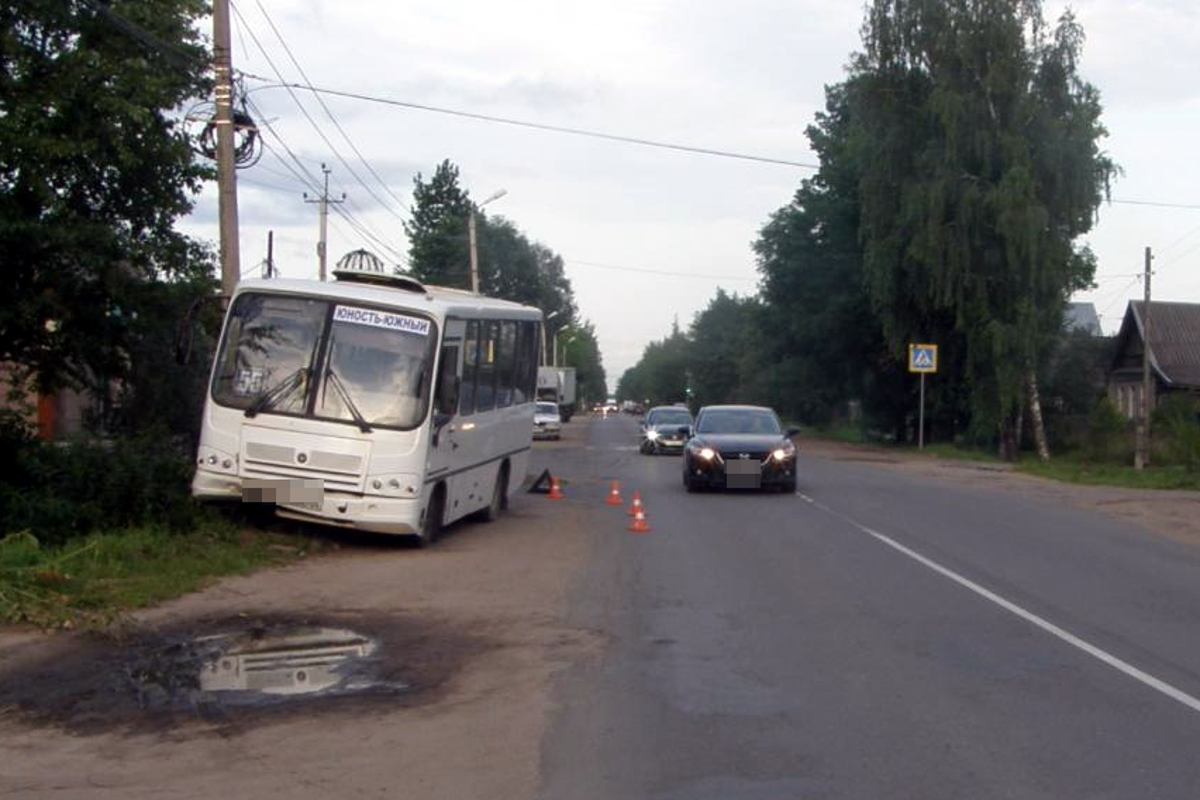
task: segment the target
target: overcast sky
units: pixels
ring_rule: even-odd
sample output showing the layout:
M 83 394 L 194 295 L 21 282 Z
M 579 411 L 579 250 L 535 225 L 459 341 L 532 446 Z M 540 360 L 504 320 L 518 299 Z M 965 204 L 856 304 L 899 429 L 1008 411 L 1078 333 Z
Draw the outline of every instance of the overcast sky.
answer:
M 287 150 L 318 180 L 323 162 L 331 169 L 330 194 L 348 198 L 330 218 L 329 264 L 349 251 L 365 247 L 394 265 L 408 251 L 400 220 L 407 217 L 413 178 L 448 158 L 460 167 L 462 184 L 478 202 L 501 188 L 508 194 L 486 207 L 563 256 L 582 316 L 597 332 L 611 391 L 649 342 L 667 335 L 675 317 L 684 329 L 722 286 L 728 293 L 754 294 L 758 280 L 751 245 L 770 213 L 789 202 L 808 169 L 665 150 L 529 129 L 326 95 L 327 111 L 308 93 L 270 87 L 280 81 L 305 82 L 283 43 L 314 86 L 390 100 L 803 163 L 815 162 L 803 132 L 823 103 L 825 85 L 841 81 L 849 55 L 858 48 L 862 6 L 852 0 L 767 1 L 646 0 L 417 3 L 392 0 L 234 0 L 234 68 L 270 80 L 246 79 L 269 148 L 258 165 L 238 172 L 242 268 L 249 275 L 266 256 L 267 230 L 275 231 L 275 262 L 286 277 L 316 277 L 317 208 L 301 196 L 315 191 Z M 1143 249 L 1151 245 L 1156 253 L 1155 298 L 1200 302 L 1200 162 L 1195 155 L 1200 114 L 1200 7 L 1194 0 L 1085 0 L 1072 5 L 1087 34 L 1081 73 L 1100 90 L 1110 137 L 1102 145 L 1124 170 L 1089 239 L 1099 259 L 1098 288 L 1075 299 L 1095 302 L 1106 331 L 1116 330 L 1128 298 L 1140 297 Z M 203 193 L 185 229 L 216 243 L 214 186 Z M 1065 4 L 1046 3 L 1047 19 L 1055 19 Z M 1191 210 L 1135 203 L 1192 204 Z

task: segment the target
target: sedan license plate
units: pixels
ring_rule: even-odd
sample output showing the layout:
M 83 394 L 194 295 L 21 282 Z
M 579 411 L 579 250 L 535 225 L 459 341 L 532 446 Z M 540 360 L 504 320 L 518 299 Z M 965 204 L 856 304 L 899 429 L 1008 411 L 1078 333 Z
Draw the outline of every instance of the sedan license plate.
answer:
M 319 479 L 247 479 L 243 482 L 242 495 L 243 502 L 252 503 L 270 503 L 320 509 L 323 502 L 323 481 Z
M 726 487 L 733 489 L 755 489 L 761 487 L 761 470 L 759 461 L 755 459 L 747 460 L 732 460 L 726 462 Z

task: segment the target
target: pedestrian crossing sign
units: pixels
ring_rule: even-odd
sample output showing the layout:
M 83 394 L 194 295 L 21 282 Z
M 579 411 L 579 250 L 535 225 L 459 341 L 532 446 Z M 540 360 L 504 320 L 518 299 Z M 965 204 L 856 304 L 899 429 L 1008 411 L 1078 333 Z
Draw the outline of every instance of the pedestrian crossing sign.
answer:
M 913 373 L 937 373 L 937 344 L 909 344 L 909 371 Z

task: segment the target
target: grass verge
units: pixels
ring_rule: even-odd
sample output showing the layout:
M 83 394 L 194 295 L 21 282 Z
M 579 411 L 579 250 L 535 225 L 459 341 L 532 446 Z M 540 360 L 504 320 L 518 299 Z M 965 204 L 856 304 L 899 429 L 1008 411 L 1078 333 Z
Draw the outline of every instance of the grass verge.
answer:
M 1152 466 L 1140 471 L 1128 466 L 1088 462 L 1081 459 L 1059 456 L 1048 462 L 1033 460 L 1024 460 L 1018 464 L 1018 471 L 1041 477 L 1078 484 L 1114 486 L 1128 488 L 1178 490 L 1200 490 L 1200 473 L 1188 471 L 1182 467 L 1170 466 Z
M 229 522 L 214 519 L 186 534 L 155 527 L 139 527 L 96 533 L 60 546 L 46 547 L 26 531 L 0 538 L 0 623 L 25 623 L 48 628 L 65 628 L 104 624 L 127 611 L 152 605 L 197 590 L 221 576 L 240 574 L 303 557 L 309 542 L 277 533 L 241 532 Z

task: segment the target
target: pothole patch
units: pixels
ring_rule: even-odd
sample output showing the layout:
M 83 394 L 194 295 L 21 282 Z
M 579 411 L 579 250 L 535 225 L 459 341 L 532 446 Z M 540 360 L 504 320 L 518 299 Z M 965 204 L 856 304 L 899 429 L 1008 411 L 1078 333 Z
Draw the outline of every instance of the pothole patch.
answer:
M 429 703 L 470 658 L 492 646 L 488 640 L 459 625 L 430 618 L 400 615 L 333 615 L 320 619 L 275 618 L 251 620 L 243 616 L 178 624 L 169 629 L 117 638 L 81 634 L 65 640 L 42 642 L 36 658 L 23 659 L 21 667 L 0 672 L 0 718 L 18 719 L 26 723 L 59 725 L 84 734 L 118 728 L 163 729 L 200 720 L 222 728 L 269 720 L 295 713 L 307 715 L 352 708 L 356 714 Z

